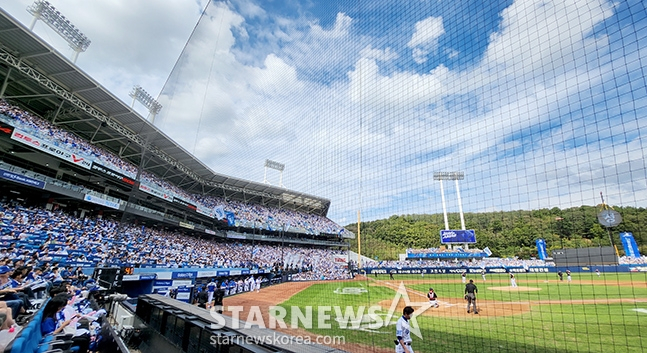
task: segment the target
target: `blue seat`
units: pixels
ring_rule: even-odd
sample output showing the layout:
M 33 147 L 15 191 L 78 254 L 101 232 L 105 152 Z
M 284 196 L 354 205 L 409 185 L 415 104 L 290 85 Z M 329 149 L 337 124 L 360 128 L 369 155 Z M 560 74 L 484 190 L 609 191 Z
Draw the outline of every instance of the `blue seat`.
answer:
M 35 353 L 42 339 L 41 330 L 40 328 L 43 316 L 43 312 L 45 305 L 42 305 L 41 307 L 33 317 L 31 321 L 23 329 L 15 340 L 11 343 L 11 353 Z M 46 300 L 43 304 L 47 304 Z

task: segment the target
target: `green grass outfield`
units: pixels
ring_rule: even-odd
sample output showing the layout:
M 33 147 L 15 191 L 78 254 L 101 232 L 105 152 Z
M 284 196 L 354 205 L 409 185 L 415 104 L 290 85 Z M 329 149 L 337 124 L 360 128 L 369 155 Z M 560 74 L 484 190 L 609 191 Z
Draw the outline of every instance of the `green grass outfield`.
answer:
M 484 284 L 479 274 L 472 276 L 479 289 L 479 307 L 496 304 L 501 311 L 516 304 L 523 304 L 528 310 L 497 316 L 490 310 L 487 315 L 478 316 L 464 313 L 463 286 L 459 275 L 396 275 L 393 281 L 386 275 L 362 281 L 317 283 L 281 304 L 288 312 L 287 318 L 291 317 L 291 307 L 313 307 L 313 322 L 318 323 L 317 306 L 339 306 L 344 310 L 347 305 L 359 310 L 360 306 L 367 308 L 380 302 L 392 302 L 401 280 L 405 283 L 411 302 L 427 302 L 423 295 L 431 285 L 440 297 L 441 309 L 429 309 L 430 315 L 424 314 L 416 317 L 423 340 L 412 335 L 414 351 L 423 352 L 647 352 L 647 273 L 619 274 L 604 273 L 601 277 L 588 273 L 573 273 L 573 283 L 559 282 L 555 273 L 516 274 L 517 284 L 521 287 L 541 288 L 533 291 L 508 291 L 492 290 L 487 287 L 509 287 L 509 277 L 505 274 L 488 274 Z M 363 321 L 348 322 L 347 328 L 335 320 L 333 310 L 330 329 L 318 328 L 316 323 L 309 331 L 320 335 L 343 336 L 347 343 L 358 343 L 393 351 L 394 325 L 401 312 L 397 312 L 390 324 L 379 327 L 367 327 L 373 321 L 366 315 Z M 384 318 L 388 308 L 378 312 Z

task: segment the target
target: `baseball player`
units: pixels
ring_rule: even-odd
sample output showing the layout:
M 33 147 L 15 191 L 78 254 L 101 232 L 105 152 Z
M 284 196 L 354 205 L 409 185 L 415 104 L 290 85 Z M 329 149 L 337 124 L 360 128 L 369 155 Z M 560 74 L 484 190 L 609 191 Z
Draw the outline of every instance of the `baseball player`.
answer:
M 462 279 L 462 282 L 463 284 L 466 283 L 466 276 L 467 272 L 464 270 L 461 275 Z
M 412 349 L 411 344 L 412 340 L 410 334 L 410 326 L 409 321 L 414 310 L 411 306 L 406 306 L 403 310 L 403 314 L 401 318 L 399 318 L 396 324 L 396 339 L 394 342 L 396 345 L 395 353 L 415 353 Z
M 255 283 L 256 291 L 259 292 L 261 287 L 262 277 L 260 276 L 258 276 L 255 281 Z
M 510 279 L 511 287 L 517 287 L 516 280 L 514 275 L 511 271 L 509 274 L 510 275 Z
M 213 301 L 214 295 L 217 285 L 218 284 L 214 281 L 216 280 L 212 278 L 208 284 L 207 285 L 208 300 L 208 304 L 211 305 Z
M 428 291 L 427 296 L 429 300 L 430 305 L 435 308 L 438 308 L 439 306 L 438 302 L 437 301 L 438 296 L 437 295 L 434 291 L 433 288 L 429 288 L 429 293 Z
M 227 281 L 226 279 L 221 282 L 220 288 L 223 292 L 223 296 L 228 296 L 229 294 L 229 292 L 228 287 L 229 289 L 228 283 L 228 279 Z
M 481 275 L 484 283 L 485 281 L 486 283 L 486 270 L 484 269 L 481 270 Z
M 567 278 L 567 282 L 571 282 L 572 280 L 571 275 L 571 271 L 567 269 L 566 272 Z
M 598 277 L 600 277 L 601 274 L 599 269 L 596 269 L 595 271 Z

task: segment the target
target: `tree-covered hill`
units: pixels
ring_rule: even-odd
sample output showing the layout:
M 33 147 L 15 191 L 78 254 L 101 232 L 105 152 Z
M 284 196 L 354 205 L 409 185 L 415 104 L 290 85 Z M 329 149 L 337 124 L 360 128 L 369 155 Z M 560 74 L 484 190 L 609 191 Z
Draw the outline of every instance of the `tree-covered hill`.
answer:
M 541 238 L 546 240 L 549 253 L 552 249 L 600 246 L 608 246 L 610 242 L 608 230 L 598 223 L 597 214 L 601 211 L 600 207 L 582 206 L 563 210 L 557 208 L 526 211 L 475 213 L 464 213 L 466 228 L 475 230 L 477 243 L 471 246 L 482 249 L 488 246 L 495 257 L 507 257 L 518 256 L 526 259 L 537 255 L 535 240 Z M 431 215 L 395 215 L 385 219 L 361 223 L 361 253 L 366 256 L 382 260 L 395 259 L 408 248 L 418 248 L 441 247 L 439 231 L 445 227 L 442 213 Z M 639 246 L 641 254 L 647 254 L 647 212 L 646 208 L 624 207 L 613 208 L 622 215 L 623 219 L 620 225 L 611 229 L 614 244 L 622 256 L 623 250 L 619 237 L 620 232 L 632 232 Z M 448 214 L 450 229 L 460 229 L 460 221 L 458 213 Z M 357 224 L 350 224 L 345 227 L 357 234 Z M 357 238 L 351 242 L 351 249 L 357 252 Z

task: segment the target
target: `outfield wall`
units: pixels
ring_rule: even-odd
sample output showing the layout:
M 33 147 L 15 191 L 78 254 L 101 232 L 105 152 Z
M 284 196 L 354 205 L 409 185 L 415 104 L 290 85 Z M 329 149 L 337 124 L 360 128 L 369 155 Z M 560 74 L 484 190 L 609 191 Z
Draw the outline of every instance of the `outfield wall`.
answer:
M 521 267 L 493 268 L 485 268 L 486 274 L 508 273 L 506 272 L 519 273 L 556 273 L 560 271 L 564 272 L 569 269 L 572 272 L 593 272 L 598 269 L 602 272 L 612 273 L 641 272 L 647 272 L 647 265 L 593 265 L 591 266 L 567 267 L 532 266 L 527 268 Z M 375 275 L 380 274 L 460 274 L 464 271 L 470 274 L 480 274 L 483 269 L 479 267 L 449 267 L 445 268 L 365 268 L 366 274 L 371 274 Z

